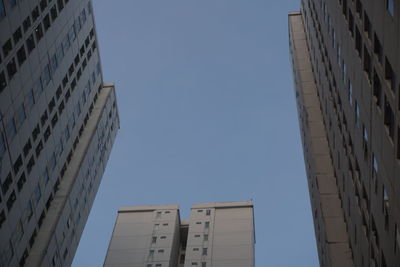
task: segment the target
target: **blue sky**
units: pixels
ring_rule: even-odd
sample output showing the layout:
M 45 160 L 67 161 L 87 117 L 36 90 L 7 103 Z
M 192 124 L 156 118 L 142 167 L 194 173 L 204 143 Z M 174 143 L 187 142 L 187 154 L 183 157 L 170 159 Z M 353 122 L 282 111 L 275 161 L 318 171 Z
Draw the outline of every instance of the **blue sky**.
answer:
M 299 9 L 299 0 L 288 1 L 246 0 L 121 0 L 117 1 L 95 0 L 94 7 L 104 78 L 108 82 L 115 82 L 121 122 L 121 127 L 105 173 L 73 263 L 73 267 L 102 266 L 119 206 L 180 204 L 182 218 L 188 217 L 191 204 L 202 202 L 253 200 L 255 205 L 256 245 L 256 267 L 305 266 L 318 266 L 317 254 L 303 160 L 288 49 L 287 12 Z

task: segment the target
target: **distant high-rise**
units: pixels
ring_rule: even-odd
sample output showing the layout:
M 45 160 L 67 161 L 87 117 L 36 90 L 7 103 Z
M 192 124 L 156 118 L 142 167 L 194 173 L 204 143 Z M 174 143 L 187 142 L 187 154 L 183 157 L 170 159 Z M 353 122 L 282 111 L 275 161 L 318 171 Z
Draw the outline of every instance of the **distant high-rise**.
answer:
M 115 94 L 113 85 L 103 83 L 91 1 L 87 0 L 0 0 L 0 178 L 1 182 L 0 199 L 0 266 L 70 266 L 106 165 L 119 125 Z
M 395 0 L 369 1 L 363 0 L 301 0 L 301 12 L 289 13 L 289 35 L 296 95 L 313 216 L 319 256 L 321 266 L 400 267 L 400 91 L 399 85 L 400 69 L 400 2 Z
M 105 261 L 104 266 L 157 267 L 243 267 L 254 267 L 254 246 L 255 242 L 253 204 L 249 202 L 233 202 L 197 204 L 192 206 L 190 219 L 181 221 L 179 213 L 179 207 L 175 205 L 128 207 L 120 208 Z

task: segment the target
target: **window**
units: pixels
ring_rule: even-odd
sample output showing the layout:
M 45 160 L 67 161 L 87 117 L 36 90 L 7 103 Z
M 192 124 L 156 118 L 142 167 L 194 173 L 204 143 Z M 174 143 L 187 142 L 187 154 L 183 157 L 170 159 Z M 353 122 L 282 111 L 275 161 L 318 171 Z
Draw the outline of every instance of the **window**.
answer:
M 387 57 L 385 57 L 385 78 L 389 84 L 392 91 L 395 89 L 395 75 L 392 67 Z
M 36 41 L 38 42 L 42 39 L 43 35 L 43 32 L 42 25 L 43 24 L 39 23 L 35 30 Z
M 204 234 L 204 241 L 208 241 L 209 237 L 209 235 L 208 234 Z
M 162 264 L 156 264 L 156 267 L 162 267 Z
M 152 242 L 150 243 L 155 244 L 157 240 L 157 237 L 155 236 L 152 237 Z
M 203 248 L 202 253 L 202 255 L 207 255 L 208 249 L 209 248 Z
M 154 250 L 150 250 L 149 253 L 149 258 L 155 257 L 154 256 Z
M 159 224 L 155 224 L 154 226 L 154 230 L 159 230 Z
M 166 236 L 161 236 L 160 239 L 166 239 Z
M 373 93 L 375 100 L 376 105 L 380 108 L 381 106 L 382 101 L 381 100 L 382 91 L 382 87 L 380 79 L 376 71 L 374 69 L 373 87 Z
M 7 203 L 6 203 L 8 211 L 10 211 L 11 210 L 16 199 L 16 196 L 15 191 L 13 191 L 7 200 Z
M 6 79 L 4 71 L 1 71 L 0 74 L 0 93 L 4 90 L 7 85 Z
M 33 51 L 35 47 L 35 43 L 34 38 L 32 33 L 27 39 L 26 42 L 27 47 L 29 55 L 32 51 Z
M 15 60 L 13 57 L 7 65 L 7 71 L 9 80 L 11 80 L 13 78 L 17 71 L 16 62 L 15 64 Z
M 26 33 L 28 29 L 29 29 L 31 25 L 31 21 L 29 16 L 27 16 L 23 22 L 23 28 L 25 33 Z
M 33 22 L 35 22 L 37 18 L 38 18 L 40 14 L 39 13 L 39 9 L 37 5 L 32 11 L 31 13 Z
M 54 22 L 54 21 L 57 17 L 58 15 L 56 5 L 55 5 L 51 8 L 50 12 L 52 21 Z
M 40 2 L 40 6 L 42 13 L 44 11 L 47 6 L 47 0 L 41 0 Z
M 197 210 L 198 213 L 203 212 L 203 210 Z
M 386 7 L 387 11 L 392 15 L 390 16 L 394 16 L 395 15 L 395 11 L 394 0 L 386 0 Z
M 390 105 L 390 104 L 387 100 L 386 96 L 385 96 L 384 115 L 384 125 L 385 125 L 389 135 L 392 140 L 393 140 L 394 130 L 394 115 L 393 110 Z
M 6 57 L 12 50 L 12 46 L 11 39 L 8 39 L 5 43 L 2 48 L 4 57 Z
M 4 18 L 6 15 L 5 9 L 3 1 L 4 0 L 0 0 L 0 19 Z
M 204 267 L 208 266 L 206 264 L 206 262 L 202 262 L 201 264 L 203 264 L 200 266 Z
M 26 58 L 26 54 L 25 49 L 23 44 L 20 49 L 17 52 L 17 58 L 19 66 L 20 66 L 25 62 Z
M 372 37 L 372 30 L 371 23 L 368 16 L 366 12 L 364 10 L 364 30 L 367 34 L 368 37 L 371 41 Z
M 18 27 L 16 31 L 13 34 L 14 45 L 15 44 L 17 44 L 22 37 L 22 32 L 20 27 Z
M 50 17 L 48 13 L 43 19 L 43 24 L 45 32 L 46 31 L 50 28 L 51 24 L 50 23 Z
M 57 0 L 58 10 L 60 13 L 61 11 L 64 7 L 64 5 L 63 0 Z
M 211 215 L 211 210 L 206 210 L 206 214 L 207 216 Z
M 205 227 L 203 228 L 208 229 L 209 228 L 210 222 L 205 222 Z
M 160 249 L 159 248 L 158 253 L 164 253 L 164 249 Z
M 168 226 L 168 223 L 163 223 L 163 226 Z
M 199 264 L 196 262 L 192 262 L 191 265 L 193 266 L 197 266 Z
M 400 159 L 400 127 L 398 127 L 397 143 L 397 159 Z
M 365 45 L 364 48 L 364 64 L 363 68 L 367 75 L 369 82 L 371 81 L 371 77 L 372 73 L 371 68 L 371 59 L 370 54 L 367 49 Z
M 193 248 L 193 251 L 199 251 L 199 248 Z

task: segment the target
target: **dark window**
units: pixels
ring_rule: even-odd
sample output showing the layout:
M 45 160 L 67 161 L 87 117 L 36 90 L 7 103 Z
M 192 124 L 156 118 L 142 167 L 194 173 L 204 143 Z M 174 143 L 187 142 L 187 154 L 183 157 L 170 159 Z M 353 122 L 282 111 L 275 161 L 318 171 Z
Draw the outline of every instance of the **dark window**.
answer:
M 398 127 L 397 143 L 397 159 L 400 159 L 400 127 Z
M 13 8 L 16 4 L 16 0 L 8 0 L 9 3 L 11 8 Z
M 68 71 L 70 77 L 71 77 L 74 71 L 74 66 L 75 65 L 71 64 Z
M 362 13 L 362 4 L 360 0 L 356 0 L 356 11 L 359 17 L 361 17 Z
M 46 31 L 50 28 L 51 24 L 50 23 L 50 17 L 48 13 L 43 19 L 43 24 L 45 32 Z
M 347 0 L 343 0 L 342 11 L 344 16 L 346 17 L 347 15 Z
M 366 12 L 364 12 L 364 31 L 365 31 L 367 35 L 370 40 L 372 39 L 372 30 L 371 23 L 368 16 Z
M 55 102 L 54 98 L 52 98 L 48 105 L 49 110 L 50 114 L 53 110 L 55 106 Z
M 61 115 L 65 107 L 64 102 L 65 101 L 61 101 L 61 102 L 58 108 L 59 114 Z
M 62 82 L 63 87 L 65 88 L 68 83 L 68 75 L 66 74 L 63 79 Z
M 389 102 L 388 103 L 387 99 L 385 95 L 384 115 L 384 124 L 387 128 L 389 135 L 393 141 L 394 129 L 394 114 Z
M 18 27 L 16 31 L 13 34 L 14 45 L 15 44 L 17 44 L 22 37 L 22 32 L 20 27 Z
M 364 64 L 363 68 L 367 75 L 370 83 L 372 74 L 371 67 L 371 58 L 370 54 L 365 46 L 364 47 Z
M 48 126 L 44 133 L 44 137 L 45 143 L 47 141 L 51 134 L 50 127 L 51 126 Z
M 29 175 L 30 173 L 31 172 L 33 167 L 35 164 L 34 156 L 32 155 L 30 159 L 27 164 L 27 169 Z
M 64 5 L 63 0 L 57 0 L 58 10 L 60 13 L 61 11 L 64 7 Z
M 395 14 L 395 9 L 394 0 L 386 0 L 386 8 L 391 15 L 392 16 L 396 15 Z
M 42 25 L 43 24 L 39 23 L 35 30 L 36 41 L 38 42 L 42 39 L 43 35 L 43 32 Z
M 35 47 L 35 41 L 32 33 L 27 39 L 26 42 L 27 47 L 28 51 L 29 55 Z
M 32 11 L 31 13 L 33 22 L 35 22 L 37 18 L 38 18 L 40 14 L 39 13 L 39 9 L 37 5 Z
M 379 62 L 382 63 L 383 54 L 382 51 L 382 46 L 376 34 L 374 34 L 374 52 L 377 57 Z
M 36 155 L 38 158 L 43 148 L 43 144 L 41 140 L 36 147 L 35 151 L 36 153 Z
M 24 154 L 24 157 L 26 157 L 32 148 L 32 145 L 30 139 L 28 139 L 28 140 L 24 146 L 23 150 Z
M 12 50 L 12 44 L 11 39 L 8 39 L 5 43 L 2 48 L 4 57 L 6 57 Z
M 74 60 L 75 66 L 77 66 L 79 64 L 80 60 L 79 54 L 77 54 Z
M 0 3 L 0 19 L 4 18 L 6 15 L 6 13 L 3 1 L 1 0 Z
M 55 5 L 51 8 L 50 12 L 52 21 L 54 22 L 58 15 L 56 5 Z
M 35 141 L 40 133 L 40 127 L 38 123 L 34 129 L 33 128 L 32 135 L 33 141 Z
M 41 0 L 40 3 L 40 8 L 42 12 L 44 11 L 47 6 L 47 0 Z
M 56 92 L 56 96 L 57 100 L 59 99 L 62 93 L 62 89 L 61 85 L 60 85 L 57 90 Z
M 0 93 L 4 90 L 7 85 L 7 83 L 4 71 L 1 71 L 0 74 Z
M 31 21 L 29 16 L 27 16 L 23 22 L 23 28 L 25 33 L 26 33 L 28 29 L 29 29 L 31 25 Z
M 11 210 L 16 199 L 16 195 L 14 190 L 9 197 L 6 204 L 7 204 L 7 209 L 10 211 Z
M 85 51 L 85 48 L 83 44 L 80 49 L 80 55 L 83 56 Z
M 351 34 L 351 36 L 354 36 L 354 18 L 351 11 L 349 9 L 349 20 L 348 24 L 349 30 Z
M 9 63 L 7 65 L 7 72 L 9 80 L 11 80 L 16 73 L 17 71 L 16 62 L 15 64 L 15 59 L 13 59 L 15 58 L 11 59 Z
M 15 162 L 13 166 L 14 173 L 16 174 L 18 173 L 20 169 L 23 164 L 22 158 L 21 155 L 20 155 Z
M 389 61 L 387 57 L 385 57 L 385 78 L 389 84 L 391 89 L 394 90 L 395 88 L 395 74 L 394 74 L 392 66 Z
M 45 110 L 41 117 L 41 124 L 43 127 L 46 122 L 48 118 L 48 115 L 46 110 Z
M 4 210 L 2 210 L 0 214 L 0 229 L 2 225 L 5 221 L 6 219 L 6 216 Z M 1 17 L 1 12 L 0 15 Z M 0 5 L 1 7 L 1 3 Z
M 56 124 L 58 120 L 57 112 L 53 117 L 51 121 L 52 125 L 53 129 Z
M 17 58 L 19 66 L 20 66 L 25 62 L 26 58 L 26 54 L 24 45 L 22 45 L 20 49 L 17 52 Z
M 4 181 L 1 186 L 2 187 L 2 191 L 4 195 L 7 193 L 12 183 L 12 177 L 11 173 L 9 173 Z
M 356 31 L 355 38 L 355 44 L 356 52 L 357 50 L 359 56 L 361 57 L 362 53 L 362 42 L 361 35 L 357 27 L 355 27 L 355 33 Z

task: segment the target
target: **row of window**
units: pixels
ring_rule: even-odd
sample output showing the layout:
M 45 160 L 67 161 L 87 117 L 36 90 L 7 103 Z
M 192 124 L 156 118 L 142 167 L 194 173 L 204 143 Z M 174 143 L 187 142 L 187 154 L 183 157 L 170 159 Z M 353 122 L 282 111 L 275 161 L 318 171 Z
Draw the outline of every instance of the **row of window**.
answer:
M 385 221 L 385 228 L 387 231 L 388 227 L 388 214 L 387 210 L 389 201 L 389 198 L 386 190 L 384 185 L 382 185 L 382 202 L 383 208 L 382 210 L 384 215 Z M 356 100 L 355 103 L 355 112 L 356 116 L 355 120 L 356 124 L 358 123 L 359 115 L 359 110 Z M 369 203 L 368 196 L 367 196 L 365 188 L 364 187 L 363 194 L 363 203 Z M 364 142 L 368 142 L 368 135 L 366 132 L 365 127 L 363 127 L 363 136 Z M 362 7 L 361 2 L 357 1 L 356 5 L 358 12 L 362 13 Z M 348 84 L 350 84 L 349 89 L 349 99 L 351 105 L 352 103 L 352 90 L 351 83 Z M 378 170 L 377 162 L 374 156 L 373 157 L 373 162 L 374 170 Z M 398 235 L 397 224 L 395 228 L 396 228 L 395 235 L 396 235 L 395 242 L 397 245 L 399 240 L 397 237 Z M 365 232 L 368 233 L 368 231 L 367 220 L 363 217 L 365 224 L 362 226 L 367 228 Z M 356 199 L 358 199 L 360 194 L 358 193 L 358 189 L 359 188 L 355 187 L 355 191 Z M 357 175 L 351 175 L 349 176 L 358 178 L 359 168 L 357 166 L 356 171 Z M 364 55 L 364 60 L 365 60 L 370 63 L 370 59 Z M 352 172 L 351 163 L 349 160 L 349 167 L 351 174 Z M 375 193 L 377 193 L 378 192 L 377 187 L 377 182 L 375 185 Z M 386 66 L 386 69 L 390 69 L 391 71 L 388 72 L 392 72 L 390 65 L 389 66 L 389 67 Z M 369 70 L 365 68 L 365 62 L 364 64 L 364 70 L 366 71 Z M 347 211 L 350 212 L 350 206 Z M 384 260 L 384 256 L 382 256 L 383 262 Z M 332 35 L 333 40 L 335 35 Z M 358 184 L 362 184 L 359 182 L 355 183 Z M 340 67 L 340 62 L 338 59 L 339 65 Z M 349 134 L 349 138 L 351 141 L 351 138 Z M 343 142 L 345 145 L 345 138 Z M 350 141 L 350 147 L 352 146 Z M 352 149 L 350 149 L 350 152 L 352 152 Z M 360 204 L 358 201 L 356 203 Z M 387 59 L 384 61 L 387 62 Z M 350 205 L 350 202 L 347 203 Z M 321 52 L 322 56 L 325 56 L 322 54 Z M 385 113 L 385 117 L 387 116 Z M 335 84 L 334 87 L 336 88 Z M 351 12 L 350 9 L 349 12 Z M 339 100 L 340 102 L 340 97 Z M 354 158 L 354 153 L 353 156 Z M 354 180 L 353 183 L 354 185 Z M 357 243 L 356 241 L 354 242 Z M 356 236 L 355 239 L 356 240 Z
M 96 71 L 98 76 L 100 72 L 99 62 L 98 64 L 97 70 L 93 71 L 91 77 L 86 84 L 80 99 L 79 99 L 64 131 L 62 137 L 56 145 L 55 153 L 52 154 L 48 162 L 44 177 L 48 177 L 47 170 L 51 171 L 55 169 L 57 159 L 63 151 L 64 144 L 68 142 L 70 134 L 75 126 L 75 118 L 78 118 L 81 113 L 81 105 L 83 106 L 86 102 L 87 97 L 90 93 L 92 88 L 96 80 Z M 61 100 L 58 110 L 55 115 L 51 115 L 51 112 L 55 110 L 55 101 L 53 96 L 48 106 L 49 113 L 46 108 L 40 120 L 42 127 L 46 128 L 44 132 L 44 145 L 41 139 L 37 145 L 35 150 L 37 159 L 38 158 L 51 134 L 51 130 L 50 125 L 46 127 L 46 123 L 49 117 L 49 114 L 52 116 L 51 123 L 51 127 L 54 128 L 58 121 L 58 116 L 61 116 L 64 109 L 64 100 Z M 5 196 L 12 183 L 12 176 L 10 171 L 7 177 L 2 183 L 2 191 Z M 13 166 L 15 176 L 17 176 L 23 165 L 21 154 L 17 159 Z M 25 159 L 27 159 L 32 148 L 32 142 L 31 144 L 30 136 L 24 146 L 23 152 Z M 35 164 L 34 155 L 31 155 L 27 163 L 27 173 L 29 175 Z M 23 172 L 18 180 L 18 191 L 21 191 L 23 186 L 26 181 L 25 173 Z M 33 142 L 35 142 L 40 132 L 39 122 L 34 129 L 32 134 Z M 15 191 L 9 198 L 7 202 L 9 211 L 15 201 Z M 90 55 L 94 51 L 89 49 L 85 61 L 90 59 Z M 56 96 L 57 100 L 61 95 L 61 91 L 59 94 L 57 89 Z M 66 93 L 65 103 L 69 101 Z M 75 63 L 79 63 L 79 60 L 75 61 Z M 82 71 L 85 69 L 82 65 Z M 61 90 L 61 84 L 58 88 Z M 79 53 L 76 58 L 79 58 Z M 23 103 L 21 108 L 24 108 Z M 96 48 L 92 46 L 92 49 Z

